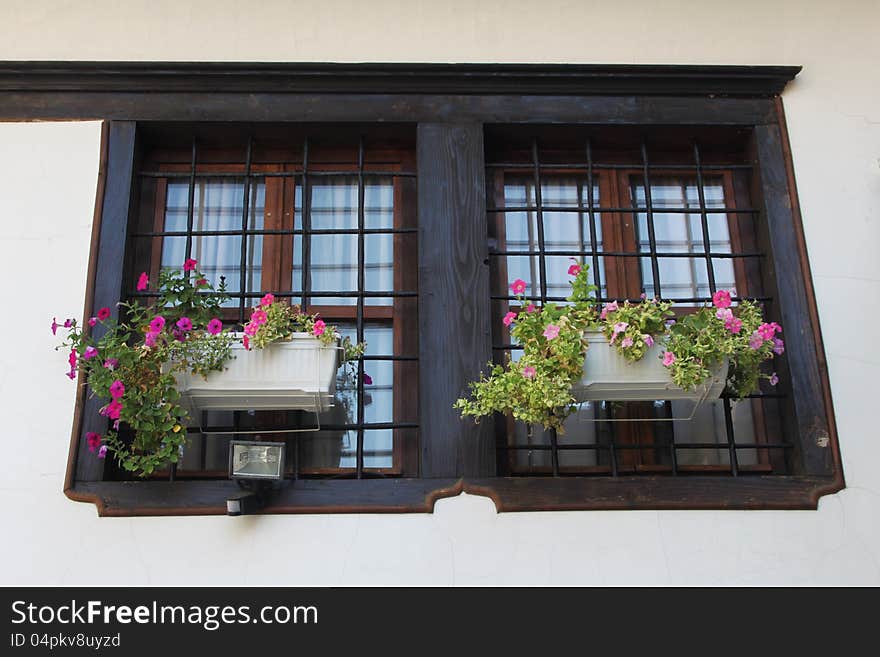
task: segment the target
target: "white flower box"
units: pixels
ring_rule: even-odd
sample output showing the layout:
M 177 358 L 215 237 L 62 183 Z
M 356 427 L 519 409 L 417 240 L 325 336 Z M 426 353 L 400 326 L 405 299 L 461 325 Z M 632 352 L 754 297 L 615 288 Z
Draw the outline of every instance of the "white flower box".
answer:
M 338 345 L 325 345 L 309 333 L 295 333 L 290 340 L 273 343 L 262 349 L 245 350 L 238 337 L 232 348 L 233 358 L 226 362 L 224 371 L 212 372 L 206 378 L 188 373 L 176 374 L 183 404 L 193 418 L 198 418 L 197 413 L 203 410 L 306 410 L 314 412 L 323 412 L 333 406 L 340 351 Z
M 584 365 L 584 376 L 573 386 L 572 392 L 577 401 L 596 401 L 600 400 L 617 401 L 687 400 L 704 401 L 718 399 L 724 389 L 728 368 L 727 360 L 713 370 L 709 378 L 688 392 L 672 383 L 668 370 L 662 363 L 663 346 L 657 343 L 649 349 L 643 358 L 636 362 L 626 360 L 600 331 L 585 331 L 589 346 Z

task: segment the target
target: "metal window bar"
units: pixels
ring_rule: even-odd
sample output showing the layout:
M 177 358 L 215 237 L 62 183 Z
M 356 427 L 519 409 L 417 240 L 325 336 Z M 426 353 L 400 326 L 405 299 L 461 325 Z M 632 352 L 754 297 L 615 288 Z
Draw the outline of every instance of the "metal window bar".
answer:
M 247 288 L 247 234 L 249 219 L 250 183 L 250 177 L 252 161 L 253 137 L 249 136 L 247 141 L 246 154 L 245 175 L 243 189 L 242 222 L 240 237 L 241 239 L 241 256 L 239 265 L 240 277 L 239 292 L 244 293 Z M 244 326 L 245 320 L 246 298 L 243 293 L 239 301 L 239 322 Z
M 710 295 L 714 295 L 716 288 L 714 269 L 710 253 L 709 227 L 703 180 L 703 172 L 701 162 L 700 150 L 696 140 L 693 145 L 693 149 L 696 166 L 697 187 L 701 220 L 702 238 L 706 263 L 707 272 Z
M 358 241 L 357 270 L 358 290 L 365 290 L 365 240 L 363 232 L 365 225 L 365 196 L 364 171 L 364 141 L 361 135 L 358 146 L 358 210 L 357 214 L 358 228 Z M 364 461 L 364 431 L 362 427 L 364 420 L 364 365 L 363 360 L 359 358 L 357 376 L 357 419 L 356 474 L 358 479 L 362 478 Z M 364 296 L 357 296 L 356 325 L 357 341 L 361 343 L 364 339 Z

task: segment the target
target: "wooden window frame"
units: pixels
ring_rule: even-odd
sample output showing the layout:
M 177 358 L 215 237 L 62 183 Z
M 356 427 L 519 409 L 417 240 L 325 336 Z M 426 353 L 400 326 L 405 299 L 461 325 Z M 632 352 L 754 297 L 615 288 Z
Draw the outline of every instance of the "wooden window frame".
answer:
M 379 480 L 303 480 L 283 489 L 267 513 L 348 512 L 430 512 L 436 499 L 465 492 L 490 496 L 499 511 L 586 509 L 815 509 L 821 496 L 843 489 L 844 483 L 827 372 L 799 210 L 780 93 L 800 67 L 702 66 L 311 64 L 0 62 L 0 120 L 106 120 L 85 309 L 116 304 L 123 288 L 125 221 L 132 210 L 138 127 L 139 123 L 192 121 L 304 123 L 393 122 L 417 125 L 420 382 L 420 477 Z M 791 411 L 797 468 L 793 476 L 583 477 L 496 477 L 492 422 L 462 422 L 451 405 L 491 357 L 488 260 L 483 151 L 484 124 L 564 124 L 660 126 L 739 126 L 752 131 L 751 155 L 757 171 L 752 198 L 759 199 L 775 286 L 784 291 L 778 302 L 792 377 Z M 101 515 L 223 514 L 233 481 L 106 482 L 80 437 L 94 426 L 97 407 L 79 392 L 64 488 L 69 498 L 94 503 Z

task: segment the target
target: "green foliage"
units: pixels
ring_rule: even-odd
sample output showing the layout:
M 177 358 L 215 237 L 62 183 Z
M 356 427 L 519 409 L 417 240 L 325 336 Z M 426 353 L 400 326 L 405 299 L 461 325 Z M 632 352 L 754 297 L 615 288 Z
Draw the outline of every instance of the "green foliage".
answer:
M 630 361 L 639 361 L 654 344 L 657 338 L 665 333 L 667 319 L 674 315 L 670 310 L 671 303 L 652 299 L 634 305 L 627 301 L 621 306 L 615 302 L 606 305 L 599 318 L 603 319 L 602 331 L 605 336 L 623 357 Z
M 231 356 L 231 335 L 219 329 L 219 321 L 215 319 L 226 296 L 222 289 L 215 291 L 197 270 L 186 272 L 175 271 L 160 273 L 155 305 L 147 306 L 136 301 L 119 305 L 121 320 L 95 320 L 95 330 L 84 330 L 71 319 L 67 337 L 60 347 L 69 348 L 75 356 L 75 365 L 87 383 L 90 395 L 110 401 L 102 408 L 102 413 L 115 421 L 114 428 L 101 437 L 101 442 L 124 470 L 144 476 L 177 461 L 180 448 L 186 441 L 186 413 L 181 405 L 174 374 L 184 372 L 206 376 L 209 372 L 222 370 L 225 363 Z M 122 424 L 131 429 L 132 439 L 121 439 L 118 428 Z M 158 331 L 150 323 L 158 316 L 165 320 Z M 191 328 L 185 330 L 176 325 L 185 318 L 191 322 Z M 124 393 L 113 398 L 113 386 L 124 386 Z M 205 330 L 210 320 L 215 320 L 215 335 Z
M 576 408 L 571 392 L 572 383 L 581 377 L 587 346 L 583 331 L 596 321 L 594 294 L 595 288 L 589 282 L 587 265 L 579 268 L 572 283 L 572 294 L 568 299 L 571 303 L 565 306 L 549 303 L 539 309 L 527 304 L 525 297 L 520 297 L 520 309 L 514 320 L 511 335 L 523 348 L 523 356 L 517 361 L 508 360 L 504 365 L 490 365 L 490 374 L 471 384 L 471 398 L 458 399 L 454 406 L 465 416 L 482 417 L 498 412 L 506 413 L 521 421 L 563 431 L 563 422 Z

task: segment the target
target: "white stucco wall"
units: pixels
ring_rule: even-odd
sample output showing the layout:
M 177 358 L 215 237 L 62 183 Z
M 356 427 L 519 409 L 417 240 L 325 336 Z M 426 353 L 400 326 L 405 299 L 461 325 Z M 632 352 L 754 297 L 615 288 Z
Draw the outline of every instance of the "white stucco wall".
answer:
M 215 60 L 802 64 L 804 71 L 784 94 L 807 240 L 827 354 L 848 489 L 822 500 L 816 512 L 576 512 L 497 515 L 490 500 L 466 495 L 438 502 L 434 515 L 400 515 L 99 519 L 92 505 L 70 502 L 61 491 L 75 393 L 47 325 L 51 317 L 81 314 L 98 159 L 98 123 L 0 124 L 0 287 L 26 284 L 22 293 L 3 292 L 6 321 L 0 322 L 0 403 L 3 407 L 5 456 L 0 492 L 4 514 L 4 540 L 0 542 L 0 584 L 683 584 L 880 584 L 880 437 L 875 416 L 880 282 L 880 263 L 872 254 L 880 243 L 880 78 L 878 74 L 880 3 L 875 0 L 806 1 L 606 0 L 481 1 L 447 0 L 262 2 L 157 0 L 91 2 L 4 0 L 0 3 L 0 60 Z

